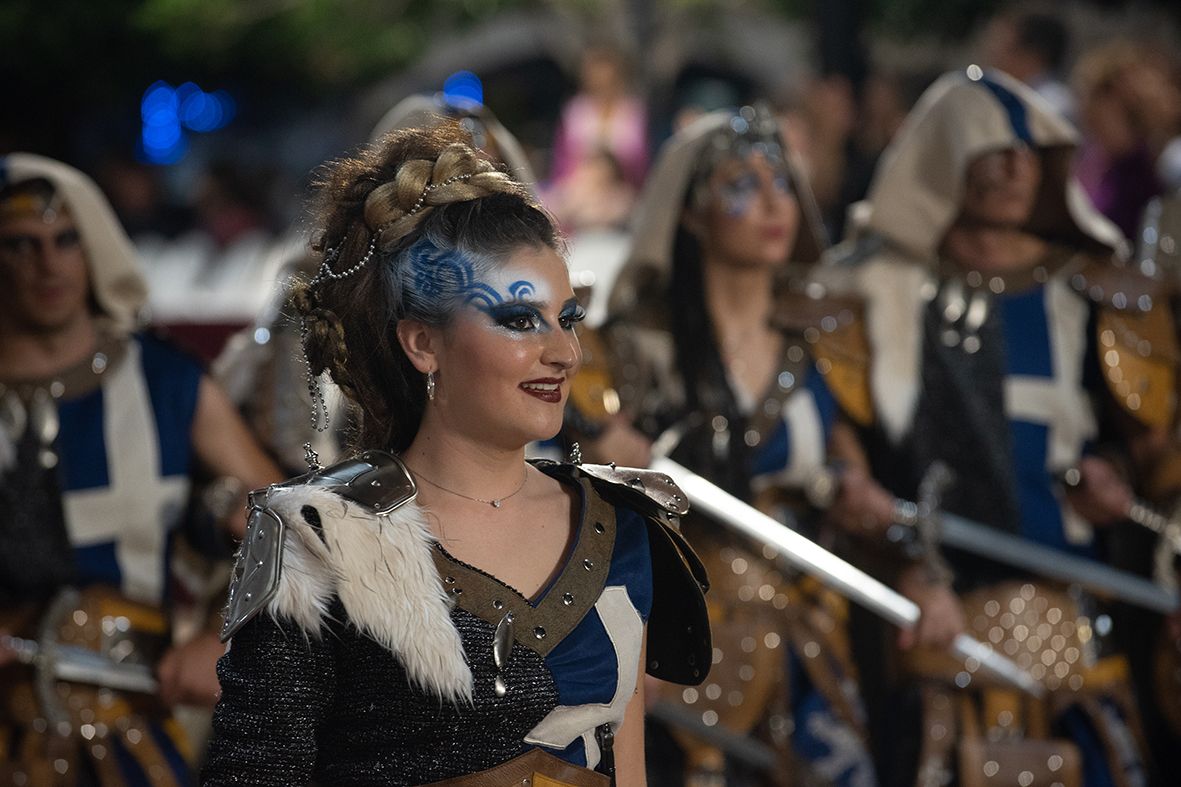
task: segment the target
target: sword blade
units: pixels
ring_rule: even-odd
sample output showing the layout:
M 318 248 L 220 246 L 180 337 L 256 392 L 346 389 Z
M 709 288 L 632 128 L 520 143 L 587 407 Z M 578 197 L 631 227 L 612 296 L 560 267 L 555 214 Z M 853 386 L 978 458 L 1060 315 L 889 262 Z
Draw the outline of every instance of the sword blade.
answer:
M 21 662 L 41 669 L 43 665 L 51 667 L 55 679 L 112 689 L 150 694 L 158 693 L 158 682 L 150 668 L 140 664 L 114 662 L 97 652 L 73 645 L 57 645 L 47 649 L 33 640 L 4 635 L 0 639 L 0 646 L 11 650 Z
M 60 680 L 80 683 L 118 690 L 149 694 L 156 694 L 159 688 L 158 683 L 151 670 L 145 665 L 106 663 L 80 663 L 59 659 L 55 664 L 55 676 Z
M 939 538 L 944 544 L 1052 579 L 1080 586 L 1099 595 L 1123 601 L 1167 615 L 1177 610 L 1181 602 L 1177 593 L 1162 588 L 1146 579 L 1090 559 L 1080 557 L 1021 538 L 946 512 L 939 512 Z
M 771 545 L 793 566 L 827 584 L 838 592 L 901 628 L 911 628 L 917 624 L 920 614 L 918 605 L 854 566 L 675 462 L 666 458 L 655 458 L 650 469 L 669 475 L 687 495 L 692 505 L 721 523 L 761 544 Z M 1036 697 L 1044 696 L 1044 687 L 1014 662 L 965 633 L 955 639 L 951 650 L 956 656 L 992 676 Z

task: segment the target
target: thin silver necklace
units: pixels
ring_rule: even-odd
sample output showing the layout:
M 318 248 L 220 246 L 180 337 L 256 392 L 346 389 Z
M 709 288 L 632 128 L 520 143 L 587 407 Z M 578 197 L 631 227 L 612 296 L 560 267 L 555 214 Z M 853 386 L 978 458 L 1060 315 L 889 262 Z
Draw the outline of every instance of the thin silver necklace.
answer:
M 525 486 L 529 475 L 526 467 L 522 480 L 516 489 L 507 495 L 498 498 L 490 499 L 485 499 L 467 495 L 457 491 L 448 488 L 426 477 L 420 472 L 416 470 L 412 471 L 416 477 L 434 487 L 446 492 L 465 499 L 489 505 L 494 508 L 500 508 L 504 502 L 519 493 Z

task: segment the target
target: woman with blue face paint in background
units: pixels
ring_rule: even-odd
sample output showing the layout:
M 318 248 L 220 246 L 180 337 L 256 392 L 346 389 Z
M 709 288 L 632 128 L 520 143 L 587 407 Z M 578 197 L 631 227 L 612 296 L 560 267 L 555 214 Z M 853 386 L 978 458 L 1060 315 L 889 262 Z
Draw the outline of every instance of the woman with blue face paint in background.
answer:
M 637 476 L 607 467 L 524 461 L 524 445 L 558 433 L 571 380 L 582 364 L 576 326 L 581 319 L 554 225 L 524 187 L 476 153 L 458 124 L 394 132 L 358 156 L 329 165 L 321 182 L 317 250 L 323 255 L 320 271 L 297 295 L 314 403 L 317 375 L 326 370 L 360 413 L 355 456 L 252 495 L 251 521 L 231 587 L 224 637 L 233 639 L 218 669 L 223 689 L 205 779 L 207 784 L 513 784 L 528 780 L 574 785 L 643 784 L 643 672 L 694 685 L 705 678 L 710 650 L 702 568 L 676 529 L 684 498 L 674 485 L 648 474 L 638 489 L 620 482 Z
M 613 293 L 603 334 L 623 412 L 583 445 L 599 460 L 643 464 L 653 446 L 727 490 L 788 519 L 809 512 L 799 491 L 824 467 L 837 405 L 824 380 L 819 353 L 808 340 L 826 320 L 848 321 L 847 308 L 792 291 L 792 266 L 815 263 L 824 244 L 808 187 L 781 138 L 777 120 L 766 111 L 748 108 L 705 116 L 671 138 L 661 153 L 638 207 L 633 250 Z M 653 739 L 652 752 L 662 739 L 668 756 L 649 757 L 649 779 L 668 785 L 706 778 L 739 784 L 875 783 L 864 737 L 862 713 L 844 631 L 844 601 L 807 580 L 796 582 L 754 545 L 727 535 L 717 523 L 691 517 L 685 524 L 687 536 L 703 556 L 715 584 L 710 597 L 715 646 L 712 676 L 702 691 L 660 691 L 659 699 L 698 719 L 705 734 L 717 729 L 758 739 L 775 762 L 758 766 L 683 728 Z

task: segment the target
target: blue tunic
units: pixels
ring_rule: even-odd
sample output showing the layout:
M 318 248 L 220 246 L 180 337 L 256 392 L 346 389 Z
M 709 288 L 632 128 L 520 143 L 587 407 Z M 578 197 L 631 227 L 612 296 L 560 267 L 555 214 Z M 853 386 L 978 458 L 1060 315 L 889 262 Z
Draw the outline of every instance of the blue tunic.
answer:
M 1011 439 L 1013 463 L 1012 470 L 1020 518 L 1019 533 L 1032 541 L 1085 556 L 1095 556 L 1092 529 L 1065 504 L 1056 475 L 1078 464 L 1097 432 L 1097 419 L 1088 390 L 1099 382 L 1088 378 L 1088 361 L 1096 350 L 1089 327 L 1090 307 L 1078 297 L 1054 292 L 1055 284 L 997 297 L 1005 346 L 1004 406 Z
M 193 427 L 202 368 L 195 360 L 158 338 L 138 333 L 117 344 L 103 345 L 90 364 L 99 379 L 90 381 L 77 396 L 68 392 L 56 402 L 58 427 L 52 450 L 41 457 L 57 457 L 57 465 L 43 473 L 48 495 L 30 500 L 31 521 L 47 528 L 61 525 L 56 509 L 59 495 L 66 539 L 53 542 L 53 555 L 29 555 L 29 563 L 61 561 L 60 551 L 73 558 L 72 571 L 45 580 L 44 590 L 53 594 L 64 584 L 113 586 L 131 599 L 155 606 L 163 605 L 169 584 L 169 559 L 172 535 L 179 524 L 189 491 Z M 111 728 L 110 734 L 86 742 L 79 739 L 81 769 L 92 767 L 86 757 L 105 760 L 103 771 L 116 771 L 122 785 L 189 784 L 192 778 L 184 732 L 174 723 L 157 714 L 126 710 L 121 716 L 132 724 L 127 730 Z M 48 551 L 49 542 L 32 549 Z M 18 599 L 35 601 L 24 592 Z
M 149 603 L 161 604 L 166 596 L 170 539 L 181 518 L 188 494 L 192 451 L 191 434 L 202 370 L 197 361 L 156 337 L 138 333 L 128 342 L 125 358 L 104 374 L 100 387 L 78 398 L 60 402 L 59 475 L 68 534 L 74 548 L 80 584 L 106 583 L 119 588 L 130 598 Z

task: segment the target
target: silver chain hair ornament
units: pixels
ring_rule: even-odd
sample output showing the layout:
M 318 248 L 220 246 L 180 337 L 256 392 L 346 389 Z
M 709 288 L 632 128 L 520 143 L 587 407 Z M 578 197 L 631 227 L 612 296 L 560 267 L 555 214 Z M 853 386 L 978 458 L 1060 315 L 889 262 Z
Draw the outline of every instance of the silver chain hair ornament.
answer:
M 319 381 L 319 377 L 314 373 L 308 353 L 307 342 L 309 331 L 307 315 L 303 314 L 300 319 L 300 342 L 305 365 L 308 390 L 311 402 L 310 423 L 316 432 L 325 432 L 329 427 L 329 420 L 324 393 Z M 333 271 L 330 266 L 340 255 L 341 246 L 333 247 L 325 251 L 321 266 L 316 275 L 309 283 L 308 290 L 313 291 L 326 280 L 338 281 L 347 278 L 357 273 L 369 263 L 376 251 L 377 243 L 381 233 L 380 229 L 372 234 L 367 250 L 358 262 L 351 267 L 339 273 Z M 305 447 L 308 462 L 312 469 L 318 469 L 318 460 L 308 443 Z
M 438 183 L 432 183 L 425 186 L 423 191 L 419 198 L 414 205 L 405 215 L 409 216 L 416 214 L 424 205 L 427 195 L 432 191 L 438 188 L 450 185 L 460 181 L 465 181 L 473 177 L 476 173 L 465 173 L 467 174 L 456 175 L 446 179 Z
M 329 418 L 324 395 L 318 376 L 314 373 L 307 350 L 307 339 L 309 331 L 307 315 L 300 315 L 300 339 L 306 370 L 308 389 L 311 400 L 310 424 L 316 432 L 325 432 L 329 427 Z M 348 278 L 362 270 L 373 258 L 384 227 L 373 232 L 365 254 L 352 266 L 338 273 L 332 270 L 332 265 L 340 256 L 342 244 L 325 250 L 322 263 L 316 275 L 308 284 L 309 291 L 313 291 L 326 281 L 338 281 Z M 473 172 L 453 176 L 437 183 L 428 183 L 415 203 L 403 216 L 415 216 L 424 206 L 428 194 L 438 188 L 468 180 L 478 173 Z M 318 469 L 318 458 L 308 442 L 305 446 L 308 462 L 312 469 Z

